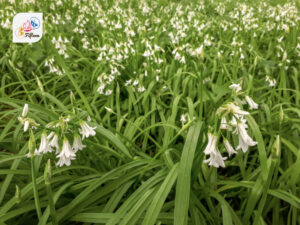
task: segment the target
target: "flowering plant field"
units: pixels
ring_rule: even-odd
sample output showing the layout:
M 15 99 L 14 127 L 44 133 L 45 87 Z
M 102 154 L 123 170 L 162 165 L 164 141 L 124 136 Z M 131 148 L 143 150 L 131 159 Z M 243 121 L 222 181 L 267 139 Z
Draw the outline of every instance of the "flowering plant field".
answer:
M 43 1 L 29 0 L 0 0 L 0 224 L 1 225 L 57 224 L 158 225 L 170 224 L 181 225 L 252 224 L 293 225 L 300 224 L 300 65 L 300 3 L 296 1 L 243 1 L 227 0 L 201 1 L 73 0 Z M 12 42 L 12 19 L 19 12 L 43 12 L 43 35 L 40 41 L 28 44 Z M 32 25 L 38 26 L 37 18 Z

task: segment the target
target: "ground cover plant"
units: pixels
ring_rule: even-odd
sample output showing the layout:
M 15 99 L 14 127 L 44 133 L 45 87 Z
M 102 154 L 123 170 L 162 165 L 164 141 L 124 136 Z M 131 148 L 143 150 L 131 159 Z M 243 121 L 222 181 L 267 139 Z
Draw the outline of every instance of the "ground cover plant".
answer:
M 226 225 L 269 224 L 275 225 L 300 224 L 300 114 L 299 101 L 300 18 L 298 1 L 244 1 L 240 0 L 196 1 L 74 0 L 43 1 L 27 0 L 1 0 L 0 5 L 0 164 L 0 224 L 86 224 L 159 225 L 168 224 L 183 225 L 222 224 Z M 39 42 L 28 44 L 12 44 L 12 17 L 19 12 L 43 12 L 44 34 Z

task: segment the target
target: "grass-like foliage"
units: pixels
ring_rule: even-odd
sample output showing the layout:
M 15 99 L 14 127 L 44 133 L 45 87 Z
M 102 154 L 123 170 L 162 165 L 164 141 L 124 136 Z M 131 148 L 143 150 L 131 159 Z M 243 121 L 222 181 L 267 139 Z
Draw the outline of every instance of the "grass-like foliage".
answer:
M 206 0 L 195 1 L 105 0 L 0 0 L 0 225 L 92 224 L 149 225 L 173 224 L 178 225 L 251 225 L 293 225 L 300 224 L 300 65 L 300 18 L 299 1 L 264 1 Z M 12 18 L 19 12 L 43 12 L 43 38 L 37 43 L 12 43 Z

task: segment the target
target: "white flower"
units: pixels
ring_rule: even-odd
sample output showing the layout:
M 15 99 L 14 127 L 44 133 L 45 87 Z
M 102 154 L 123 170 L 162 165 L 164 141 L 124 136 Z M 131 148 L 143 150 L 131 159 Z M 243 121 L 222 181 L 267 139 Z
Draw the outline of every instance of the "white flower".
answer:
M 257 109 L 258 108 L 258 104 L 253 101 L 253 99 L 252 99 L 248 96 L 245 97 L 245 98 L 250 107 L 250 111 L 252 109 Z
M 63 166 L 64 164 L 68 166 L 70 165 L 71 160 L 75 159 L 76 156 L 72 149 L 70 144 L 67 138 L 64 138 L 62 149 L 62 150 L 58 156 L 57 154 L 57 158 L 60 158 L 58 162 L 57 163 L 58 166 Z
M 232 129 L 233 128 L 229 125 L 228 124 L 226 119 L 224 116 L 221 118 L 221 122 L 220 129 L 223 129 L 231 131 Z
M 93 136 L 97 133 L 94 130 L 96 127 L 93 128 L 89 126 L 86 122 L 82 121 L 80 123 L 81 128 L 80 130 L 80 134 L 82 134 L 82 139 L 87 138 L 91 135 L 92 136 Z
M 144 92 L 145 90 L 144 86 L 140 86 L 138 89 L 138 92 Z
M 272 79 L 268 76 L 266 76 L 266 80 L 269 84 L 270 88 L 271 87 L 276 85 L 276 80 L 274 79 Z
M 37 149 L 35 149 L 34 154 L 35 156 L 40 155 L 40 154 Z M 30 158 L 31 156 L 29 151 L 26 155 L 27 158 Z
M 82 141 L 80 136 L 76 134 L 73 141 L 73 145 L 72 148 L 75 153 L 79 150 L 81 150 L 86 147 L 86 146 L 82 144 Z
M 253 140 L 248 134 L 246 128 L 246 124 L 243 122 L 238 121 L 237 126 L 237 128 L 235 132 L 238 133 L 239 137 L 239 144 L 236 149 L 236 150 L 243 149 L 241 150 L 245 153 L 248 149 L 249 146 L 254 146 L 258 143 L 254 141 Z
M 28 129 L 29 127 L 29 121 L 27 119 L 24 123 L 24 131 L 25 133 Z
M 233 84 L 228 87 L 236 92 L 236 93 L 242 90 L 241 86 L 242 85 L 238 84 L 233 83 Z
M 232 113 L 239 116 L 249 115 L 249 112 L 241 110 L 239 106 L 237 106 L 233 103 L 229 103 L 224 106 L 218 108 L 217 110 L 217 114 L 219 115 L 224 111 L 226 111 L 226 114 L 224 115 L 225 117 L 228 113 Z
M 60 148 L 58 142 L 58 135 L 56 134 L 55 133 L 52 139 L 49 143 L 49 144 L 51 147 L 55 147 L 56 149 L 56 154 L 58 154 L 60 150 Z M 51 138 L 50 136 L 49 140 Z M 49 137 L 51 134 L 48 136 Z
M 237 153 L 233 148 L 232 146 L 226 138 L 224 141 L 224 143 L 225 147 L 229 155 L 230 156 Z
M 219 137 L 214 134 L 208 133 L 208 142 L 206 148 L 205 147 L 204 154 L 206 154 L 207 155 L 217 151 L 216 144 L 218 143 L 216 143 L 218 138 Z
M 208 165 L 213 166 L 217 168 L 221 167 L 220 166 L 224 168 L 225 166 L 224 160 L 228 159 L 226 158 L 228 157 L 222 157 L 221 153 L 217 150 L 215 152 L 211 152 L 210 154 L 210 158 L 209 158 L 205 160 L 204 159 L 204 163 L 208 163 Z
M 63 165 L 70 166 L 71 164 L 71 160 L 76 159 L 74 158 L 67 158 L 67 157 L 63 155 L 64 156 L 61 156 L 59 160 L 56 164 L 57 166 L 62 167 Z
M 182 114 L 180 118 L 180 120 L 182 123 L 186 123 L 187 119 L 186 121 L 187 114 Z
M 48 141 L 47 137 L 46 132 L 43 132 L 41 136 L 41 141 L 40 146 L 38 151 L 39 153 L 43 153 L 45 154 L 49 152 L 52 152 L 52 149 L 48 142 Z
M 25 104 L 22 112 L 22 117 L 26 117 L 26 116 L 28 112 L 28 104 Z

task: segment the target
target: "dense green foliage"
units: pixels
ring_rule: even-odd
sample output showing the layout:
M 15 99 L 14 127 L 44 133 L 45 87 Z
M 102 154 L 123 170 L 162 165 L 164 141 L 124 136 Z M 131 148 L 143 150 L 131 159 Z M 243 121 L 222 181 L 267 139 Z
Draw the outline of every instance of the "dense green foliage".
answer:
M 0 225 L 5 224 L 87 224 L 152 225 L 156 224 L 195 225 L 209 224 L 240 225 L 254 224 L 291 225 L 300 224 L 300 94 L 299 90 L 300 28 L 299 3 L 278 1 L 172 1 L 112 1 L 108 0 L 8 1 L 0 1 Z M 71 141 L 76 128 L 80 128 L 79 120 L 89 121 L 89 125 L 95 128 L 96 135 L 82 140 L 86 148 L 78 152 L 70 166 L 57 167 L 58 159 L 53 152 L 26 158 L 32 139 L 18 120 L 25 104 L 29 105 L 27 116 L 40 125 L 33 131 L 37 148 L 44 131 L 48 134 L 55 129 L 48 126 L 52 121 L 59 121 L 66 126 L 65 134 Z M 229 102 L 233 102 L 251 114 L 246 116 L 249 135 L 256 141 L 245 154 L 240 150 L 225 161 L 225 167 L 215 168 L 202 161 L 208 158 L 203 152 L 208 142 L 208 134 L 215 131 L 220 137 L 218 146 L 222 156 L 228 156 L 223 145 L 225 135 L 235 148 L 239 141 L 237 136 L 227 132 L 221 134 L 219 108 Z M 11 21 L 16 12 L 43 12 L 44 24 L 44 34 L 39 42 L 31 44 L 16 44 L 11 41 Z M 258 105 L 258 109 L 250 109 L 244 100 L 244 95 L 250 96 Z M 239 84 L 242 89 L 238 94 L 228 87 L 233 84 Z

